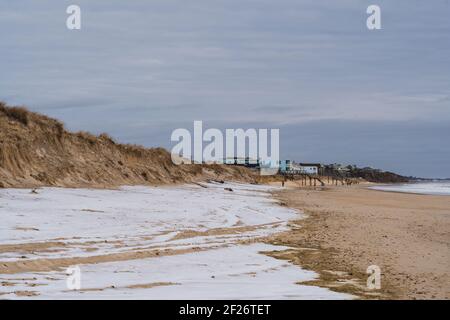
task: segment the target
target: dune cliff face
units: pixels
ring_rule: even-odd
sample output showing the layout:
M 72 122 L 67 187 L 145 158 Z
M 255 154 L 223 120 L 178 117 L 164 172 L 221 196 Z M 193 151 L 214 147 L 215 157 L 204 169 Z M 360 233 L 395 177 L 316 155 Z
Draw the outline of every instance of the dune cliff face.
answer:
M 219 179 L 238 180 L 250 182 L 255 180 L 254 172 L 242 167 L 215 165 L 173 165 L 169 152 L 161 148 L 146 149 L 140 146 L 119 144 L 112 140 L 108 135 L 104 134 L 97 136 L 84 132 L 73 133 L 66 131 L 62 123 L 54 119 L 16 107 L 9 107 L 4 103 L 0 102 L 0 187 L 27 187 L 50 186 L 73 187 L 112 187 L 122 185 L 179 183 L 210 179 Z

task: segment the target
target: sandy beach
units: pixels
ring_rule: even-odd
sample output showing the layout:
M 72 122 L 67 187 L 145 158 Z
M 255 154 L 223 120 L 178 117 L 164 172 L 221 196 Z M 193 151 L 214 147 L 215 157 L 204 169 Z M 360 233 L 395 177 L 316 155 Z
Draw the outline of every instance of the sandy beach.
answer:
M 0 299 L 181 299 L 187 297 L 191 299 L 352 299 L 351 295 L 334 292 L 322 287 L 298 284 L 317 279 L 319 274 L 267 255 L 263 252 L 282 252 L 289 248 L 282 246 L 275 246 L 263 242 L 271 235 L 289 230 L 288 223 L 303 216 L 296 210 L 280 206 L 269 192 L 278 189 L 270 186 L 233 183 L 203 183 L 201 187 L 195 184 L 159 187 L 138 186 L 121 188 L 113 190 L 93 189 L 44 188 L 36 190 L 24 189 L 0 189 L 2 223 L 0 227 Z M 80 287 L 75 290 L 67 287 L 68 269 L 80 269 Z
M 327 186 L 315 189 L 301 188 L 290 181 L 285 190 L 273 192 L 275 196 L 284 205 L 303 211 L 308 217 L 291 223 L 291 230 L 271 237 L 269 243 L 286 245 L 294 249 L 273 253 L 272 256 L 288 260 L 320 274 L 320 280 L 310 281 L 310 284 L 323 286 L 338 291 L 352 293 L 364 298 L 373 299 L 450 299 L 450 196 L 443 196 L 408 194 L 370 190 L 364 185 L 340 187 Z M 372 264 L 381 267 L 381 290 L 368 290 L 366 268 Z
M 0 212 L 3 218 L 0 235 L 0 295 L 5 299 L 25 298 L 90 299 L 143 298 L 148 299 L 181 297 L 188 291 L 197 290 L 193 298 L 350 299 L 448 299 L 450 290 L 449 274 L 450 258 L 450 197 L 369 190 L 367 184 L 348 186 L 302 187 L 290 180 L 285 187 L 261 185 L 215 183 L 166 187 L 126 187 L 115 190 L 44 188 L 32 193 L 29 189 L 4 189 L 0 195 L 4 201 Z M 83 287 L 81 291 L 71 291 L 66 288 L 66 267 L 80 265 L 83 272 Z M 367 266 L 376 265 L 381 268 L 381 289 L 372 291 L 367 288 Z M 177 206 L 179 199 L 189 200 L 184 207 Z M 178 273 L 179 264 L 188 272 Z

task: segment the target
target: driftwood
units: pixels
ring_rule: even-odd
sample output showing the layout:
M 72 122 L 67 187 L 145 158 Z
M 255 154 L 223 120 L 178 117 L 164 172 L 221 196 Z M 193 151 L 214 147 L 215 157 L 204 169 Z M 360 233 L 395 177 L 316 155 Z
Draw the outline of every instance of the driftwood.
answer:
M 202 184 L 197 182 L 193 182 L 193 184 L 197 185 L 203 188 L 208 188 L 208 187 Z

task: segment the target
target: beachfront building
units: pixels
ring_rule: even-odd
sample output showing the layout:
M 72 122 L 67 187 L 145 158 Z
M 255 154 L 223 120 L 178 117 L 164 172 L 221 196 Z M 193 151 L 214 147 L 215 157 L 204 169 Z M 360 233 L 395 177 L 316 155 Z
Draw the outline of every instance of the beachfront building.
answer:
M 255 159 L 248 157 L 226 157 L 228 158 L 224 158 L 223 162 L 224 164 L 233 165 L 240 165 L 250 167 L 257 167 L 260 165 L 260 161 L 259 159 Z
M 280 172 L 282 173 L 292 171 L 292 169 L 291 164 L 292 164 L 291 160 L 281 160 L 280 163 Z
M 328 175 L 334 176 L 335 175 L 341 176 L 345 176 L 352 170 L 353 166 L 346 166 L 341 164 L 335 163 L 334 164 L 326 165 L 325 168 L 325 174 Z
M 306 174 L 315 175 L 321 174 L 321 171 L 322 165 L 317 163 L 301 163 L 299 164 L 302 171 L 303 172 Z
M 289 160 L 281 160 L 280 163 L 280 173 L 295 174 L 302 174 L 315 175 L 322 174 L 322 165 L 317 163 L 296 163 L 295 161 Z

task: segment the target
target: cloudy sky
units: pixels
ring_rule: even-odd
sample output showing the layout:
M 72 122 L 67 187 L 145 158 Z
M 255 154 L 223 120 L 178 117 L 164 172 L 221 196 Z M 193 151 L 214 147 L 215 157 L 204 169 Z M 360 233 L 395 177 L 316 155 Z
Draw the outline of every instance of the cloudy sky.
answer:
M 110 1 L 90 0 L 42 0 L 38 1 L 1 1 L 0 9 L 0 99 L 10 104 L 24 104 L 33 110 L 59 118 L 72 130 L 87 130 L 95 133 L 108 132 L 119 141 L 171 148 L 170 135 L 175 128 L 192 128 L 193 120 L 203 120 L 205 127 L 232 128 L 280 128 L 282 158 L 328 163 L 337 162 L 372 166 L 405 174 L 428 177 L 450 177 L 450 55 L 450 1 L 386 0 L 188 0 Z M 72 4 L 80 5 L 82 12 L 82 30 L 73 31 L 66 29 L 66 7 Z M 366 9 L 371 3 L 381 6 L 382 30 L 368 31 Z

